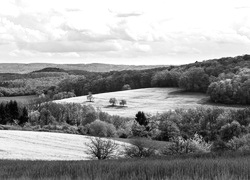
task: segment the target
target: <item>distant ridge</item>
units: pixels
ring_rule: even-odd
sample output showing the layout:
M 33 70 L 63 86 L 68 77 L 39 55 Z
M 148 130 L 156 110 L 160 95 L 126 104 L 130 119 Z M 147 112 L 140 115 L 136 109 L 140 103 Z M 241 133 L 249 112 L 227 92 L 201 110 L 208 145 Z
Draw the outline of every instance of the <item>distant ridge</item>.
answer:
M 124 65 L 104 64 L 100 63 L 84 64 L 62 64 L 42 63 L 32 63 L 28 64 L 16 63 L 0 63 L 0 73 L 19 73 L 23 74 L 41 70 L 41 69 L 52 68 L 58 68 L 62 70 L 81 70 L 93 72 L 107 72 L 112 71 L 133 70 L 140 70 L 156 68 L 163 67 L 168 67 L 168 65 Z M 59 71 L 55 71 L 53 72 L 57 72 Z M 52 69 L 47 69 L 50 70 Z

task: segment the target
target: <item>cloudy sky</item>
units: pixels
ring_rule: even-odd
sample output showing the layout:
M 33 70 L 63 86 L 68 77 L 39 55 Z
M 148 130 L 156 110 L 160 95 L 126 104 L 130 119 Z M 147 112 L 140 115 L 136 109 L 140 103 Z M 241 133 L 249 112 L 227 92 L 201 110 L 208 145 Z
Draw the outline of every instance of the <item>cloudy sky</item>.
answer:
M 124 64 L 181 64 L 209 59 L 246 54 L 250 54 L 250 1 L 232 0 L 112 0 L 2 0 L 0 3 L 0 63 L 26 63 L 39 62 L 62 63 L 101 63 Z

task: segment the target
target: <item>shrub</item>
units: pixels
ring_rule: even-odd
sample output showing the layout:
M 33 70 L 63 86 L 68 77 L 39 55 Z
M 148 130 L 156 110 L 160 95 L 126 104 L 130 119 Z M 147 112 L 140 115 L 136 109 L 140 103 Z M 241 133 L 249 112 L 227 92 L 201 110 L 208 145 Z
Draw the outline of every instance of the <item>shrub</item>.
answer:
M 115 127 L 111 124 L 105 122 L 103 121 L 97 120 L 95 121 L 91 123 L 90 123 L 89 127 L 89 131 L 90 135 L 101 137 L 114 137 L 116 133 L 116 131 Z
M 122 90 L 131 90 L 131 88 L 129 84 L 125 84 L 122 88 Z
M 246 150 L 250 150 L 250 134 L 245 134 L 247 135 L 243 135 L 242 137 L 234 137 L 226 144 L 228 145 L 230 150 L 236 151 L 238 150 L 242 151 Z
M 239 136 L 242 132 L 242 128 L 240 124 L 238 123 L 240 122 L 234 121 L 230 124 L 227 124 L 221 127 L 220 134 L 221 139 L 225 141 L 227 141 L 233 138 L 234 137 L 239 137 Z
M 205 153 L 210 152 L 210 150 L 211 144 L 208 143 L 204 141 L 202 137 L 197 134 L 195 134 L 194 137 L 186 140 L 181 137 L 181 136 L 171 139 L 171 144 L 166 146 L 162 151 L 162 154 L 165 155 L 170 155 L 194 153 Z
M 211 150 L 212 152 L 221 153 L 225 151 L 228 151 L 230 148 L 228 144 L 222 140 L 221 139 L 217 139 L 219 140 L 214 141 L 211 147 Z
M 35 125 L 39 123 L 40 114 L 39 111 L 32 111 L 31 113 L 30 111 L 29 117 L 29 121 L 31 125 Z
M 80 125 L 82 126 L 78 126 L 78 130 L 79 134 L 84 135 L 88 134 L 88 127 L 84 126 Z
M 147 131 L 145 126 L 141 125 L 137 122 L 135 121 L 131 128 L 132 134 L 134 137 L 148 137 L 149 133 L 148 135 L 148 131 Z
M 154 147 L 150 146 L 149 147 L 145 144 L 143 140 L 139 139 L 135 139 L 137 140 L 134 140 L 129 143 L 133 144 L 130 146 L 126 146 L 125 149 L 125 156 L 132 158 L 143 158 L 152 156 L 156 155 L 156 149 Z

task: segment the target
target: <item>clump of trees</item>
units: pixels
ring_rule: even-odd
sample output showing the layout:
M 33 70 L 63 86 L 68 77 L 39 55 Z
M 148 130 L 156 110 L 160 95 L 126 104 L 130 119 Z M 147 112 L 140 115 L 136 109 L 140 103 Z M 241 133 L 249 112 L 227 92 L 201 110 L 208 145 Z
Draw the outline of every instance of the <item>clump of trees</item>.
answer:
M 221 103 L 232 104 L 250 104 L 250 69 L 245 68 L 234 74 L 230 74 L 230 76 L 227 76 L 223 74 L 218 78 L 218 81 L 212 82 L 208 88 L 208 93 L 210 96 L 212 101 Z
M 28 116 L 28 112 L 27 108 L 20 105 L 15 101 L 9 101 L 11 102 L 1 103 L 0 106 L 0 124 L 7 125 L 5 124 L 9 124 L 24 125 L 29 120 Z

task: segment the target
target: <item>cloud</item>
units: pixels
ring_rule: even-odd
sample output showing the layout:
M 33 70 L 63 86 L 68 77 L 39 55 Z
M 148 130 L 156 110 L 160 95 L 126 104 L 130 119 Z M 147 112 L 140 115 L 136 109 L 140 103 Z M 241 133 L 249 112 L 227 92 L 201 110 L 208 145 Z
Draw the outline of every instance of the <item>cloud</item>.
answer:
M 20 42 L 17 44 L 20 49 L 32 50 L 40 52 L 62 53 L 65 52 L 94 52 L 113 51 L 118 51 L 120 50 L 120 46 L 117 44 L 113 42 L 97 43 L 89 43 L 78 41 L 53 41 L 51 42 L 33 42 L 35 43 Z

